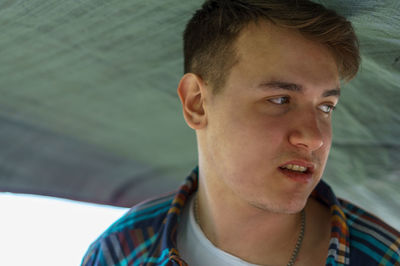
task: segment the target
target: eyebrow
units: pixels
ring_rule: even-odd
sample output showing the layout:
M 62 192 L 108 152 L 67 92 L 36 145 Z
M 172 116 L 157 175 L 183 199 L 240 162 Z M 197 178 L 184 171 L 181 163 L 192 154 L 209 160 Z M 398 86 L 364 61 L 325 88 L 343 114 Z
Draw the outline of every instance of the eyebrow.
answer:
M 280 89 L 298 92 L 302 92 L 303 91 L 303 87 L 301 85 L 293 83 L 278 81 L 271 81 L 273 82 L 269 82 L 260 84 L 259 88 L 262 89 Z M 339 97 L 340 95 L 340 88 L 336 88 L 329 90 L 325 91 L 322 93 L 322 97 L 327 97 L 334 96 Z

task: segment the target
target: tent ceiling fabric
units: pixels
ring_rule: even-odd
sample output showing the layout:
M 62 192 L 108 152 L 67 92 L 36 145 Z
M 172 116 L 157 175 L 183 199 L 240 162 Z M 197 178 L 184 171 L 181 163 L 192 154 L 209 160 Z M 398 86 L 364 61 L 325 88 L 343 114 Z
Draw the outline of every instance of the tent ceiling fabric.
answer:
M 144 199 L 175 189 L 196 164 L 196 147 L 194 134 L 184 123 L 176 91 L 183 67 L 181 35 L 185 24 L 193 12 L 202 2 L 198 0 L 142 0 L 120 1 L 88 0 L 74 1 L 9 0 L 0 2 L 0 148 L 0 191 L 50 195 L 85 201 L 122 206 L 130 206 Z M 334 142 L 324 178 L 334 187 L 339 195 L 371 210 L 396 227 L 400 228 L 400 92 L 400 2 L 396 0 L 368 0 L 364 1 L 320 0 L 324 4 L 335 9 L 353 22 L 361 42 L 362 64 L 359 76 L 349 84 L 344 85 L 340 104 L 334 116 Z

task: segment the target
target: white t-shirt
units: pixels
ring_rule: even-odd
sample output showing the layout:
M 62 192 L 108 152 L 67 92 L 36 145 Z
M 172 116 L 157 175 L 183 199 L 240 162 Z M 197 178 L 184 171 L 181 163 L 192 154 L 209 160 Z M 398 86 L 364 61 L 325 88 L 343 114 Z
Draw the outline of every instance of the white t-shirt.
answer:
M 189 200 L 188 204 L 186 204 L 182 214 L 181 221 L 179 222 L 177 236 L 177 245 L 180 256 L 191 266 L 205 266 L 203 265 L 212 266 L 231 266 L 235 265 L 240 266 L 258 266 L 258 265 L 249 263 L 222 250 L 213 245 L 204 234 L 194 217 L 194 199 L 196 195 L 193 195 Z

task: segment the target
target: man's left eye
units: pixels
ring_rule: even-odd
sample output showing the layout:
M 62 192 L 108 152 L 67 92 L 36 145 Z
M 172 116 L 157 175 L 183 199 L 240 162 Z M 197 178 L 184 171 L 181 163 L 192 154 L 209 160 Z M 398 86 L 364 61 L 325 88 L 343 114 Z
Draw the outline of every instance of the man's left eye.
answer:
M 284 104 L 289 103 L 289 97 L 285 96 L 281 96 L 283 97 L 279 97 L 268 99 L 269 102 L 279 105 L 283 105 Z
M 323 112 L 328 114 L 332 112 L 334 110 L 335 110 L 336 107 L 334 105 L 328 104 L 322 104 L 324 105 L 320 105 L 319 109 Z

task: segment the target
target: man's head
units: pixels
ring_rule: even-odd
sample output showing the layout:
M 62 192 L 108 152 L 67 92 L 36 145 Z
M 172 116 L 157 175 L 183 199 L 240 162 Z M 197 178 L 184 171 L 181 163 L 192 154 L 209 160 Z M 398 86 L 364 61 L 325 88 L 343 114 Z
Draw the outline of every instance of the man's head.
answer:
M 237 32 L 228 26 L 225 33 L 219 30 L 221 35 L 226 34 L 231 37 L 222 38 L 217 33 L 213 36 L 222 39 L 221 44 L 211 40 L 207 49 L 185 47 L 186 56 L 187 70 L 178 87 L 178 93 L 182 102 L 184 116 L 188 125 L 196 130 L 199 156 L 200 183 L 199 192 L 207 195 L 215 203 L 232 204 L 232 208 L 249 206 L 282 213 L 294 213 L 303 209 L 309 195 L 322 176 L 331 146 L 331 113 L 338 101 L 340 90 L 340 79 L 353 77 L 358 67 L 358 51 L 354 34 L 349 23 L 331 12 L 305 1 L 235 1 L 208 1 L 202 10 L 208 6 L 220 10 L 216 15 L 223 13 L 219 25 L 227 24 L 223 19 L 235 22 L 230 16 L 240 17 L 240 11 L 232 13 L 230 6 L 234 5 L 249 18 L 249 3 L 256 3 L 260 6 L 269 4 L 270 12 L 291 14 L 292 19 L 297 22 L 296 7 L 301 14 L 309 13 L 308 22 L 302 21 L 306 33 L 287 25 L 291 23 L 288 16 L 285 25 L 281 26 L 283 20 L 259 19 L 247 20 Z M 206 42 L 209 17 L 200 17 L 197 12 L 190 23 L 199 24 L 198 45 Z M 326 43 L 318 41 L 315 36 L 335 42 L 334 38 L 324 36 L 336 31 L 337 41 L 351 39 L 346 47 L 338 52 Z M 331 15 L 331 19 L 324 19 L 325 23 L 330 25 L 329 30 L 317 31 L 312 24 L 321 20 L 320 12 Z M 290 8 L 286 11 L 280 2 L 285 2 Z M 352 60 L 343 55 L 347 53 L 352 55 Z M 338 27 L 348 27 L 344 32 Z M 336 28 L 332 21 L 339 23 Z M 236 32 L 233 38 L 230 31 Z M 192 54 L 187 52 L 192 48 Z
M 210 84 L 214 93 L 218 92 L 224 85 L 226 78 L 232 67 L 238 60 L 234 44 L 241 31 L 249 24 L 267 21 L 284 28 L 296 29 L 307 38 L 311 39 L 328 47 L 333 54 L 337 62 L 341 79 L 349 80 L 355 76 L 358 70 L 360 60 L 357 39 L 350 23 L 343 17 L 338 15 L 333 11 L 327 9 L 321 5 L 305 0 L 208 0 L 203 5 L 194 15 L 187 25 L 184 34 L 184 73 L 194 73 L 198 75 L 206 82 Z

